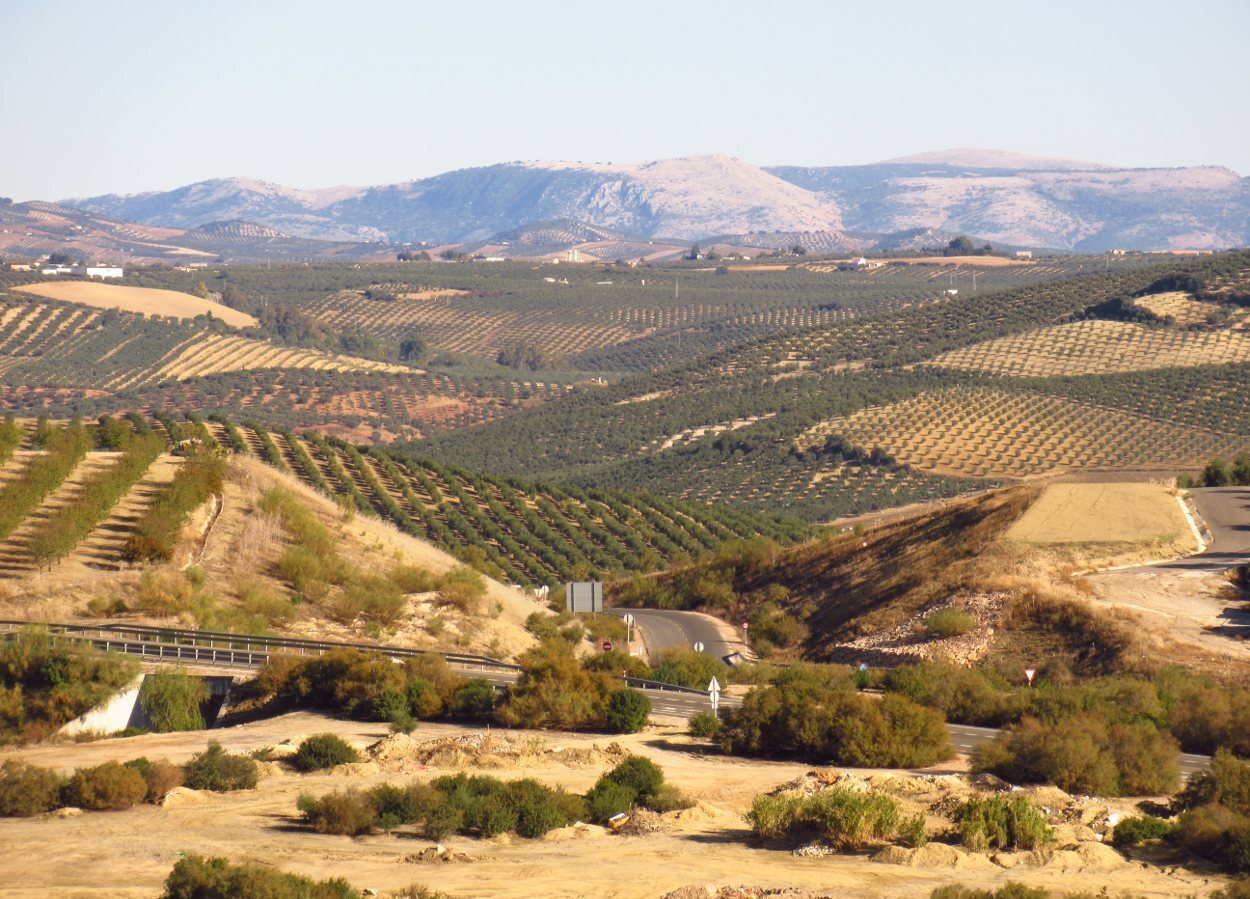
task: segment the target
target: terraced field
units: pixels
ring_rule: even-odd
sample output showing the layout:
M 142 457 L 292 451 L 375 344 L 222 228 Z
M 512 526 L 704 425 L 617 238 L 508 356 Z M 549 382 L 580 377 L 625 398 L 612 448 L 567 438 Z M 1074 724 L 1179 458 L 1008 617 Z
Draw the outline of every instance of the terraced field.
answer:
M 812 446 L 835 434 L 860 447 L 879 447 L 899 462 L 920 471 L 971 478 L 1022 478 L 1067 468 L 1159 468 L 1163 473 L 1199 466 L 1212 457 L 1232 455 L 1250 448 L 1250 436 L 1191 427 L 1054 396 L 1000 389 L 958 387 L 924 393 L 910 400 L 883 407 L 868 408 L 849 416 L 823 422 L 803 433 L 796 443 L 801 448 Z
M 1250 363 L 1250 333 L 1238 330 L 1186 331 L 1105 320 L 1084 320 L 1011 335 L 939 355 L 927 364 L 937 367 L 1019 377 L 1103 374 L 1165 368 Z

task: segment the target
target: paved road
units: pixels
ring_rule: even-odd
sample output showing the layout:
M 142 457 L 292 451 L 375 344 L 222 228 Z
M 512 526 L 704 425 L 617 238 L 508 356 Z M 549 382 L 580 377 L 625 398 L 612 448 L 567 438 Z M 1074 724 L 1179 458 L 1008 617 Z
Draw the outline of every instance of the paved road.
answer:
M 1211 543 L 1204 552 L 1185 558 L 1157 564 L 1148 567 L 1170 569 L 1217 570 L 1250 563 L 1250 488 L 1242 487 L 1204 488 L 1191 491 L 1196 507 L 1211 536 Z
M 711 616 L 699 613 L 669 610 L 612 608 L 604 610 L 611 614 L 622 615 L 629 614 L 633 615 L 650 656 L 654 658 L 656 654 L 663 651 L 703 643 L 705 653 L 721 660 L 746 648 L 742 641 L 728 639 L 724 624 Z

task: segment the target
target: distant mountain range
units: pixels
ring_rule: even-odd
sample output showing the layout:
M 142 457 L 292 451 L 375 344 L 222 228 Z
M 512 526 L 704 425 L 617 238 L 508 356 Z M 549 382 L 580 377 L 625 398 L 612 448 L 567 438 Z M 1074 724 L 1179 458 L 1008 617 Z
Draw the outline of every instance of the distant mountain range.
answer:
M 859 166 L 762 168 L 727 156 L 700 156 L 636 164 L 552 162 L 515 162 L 462 170 L 401 184 L 302 190 L 245 178 L 215 179 L 164 192 L 71 199 L 61 203 L 116 219 L 190 230 L 216 221 L 254 222 L 300 238 L 333 241 L 446 244 L 488 242 L 501 233 L 540 222 L 571 221 L 651 240 L 689 241 L 718 236 L 780 232 L 846 233 L 852 238 L 927 229 L 972 234 L 998 244 L 1095 252 L 1110 249 L 1207 249 L 1250 245 L 1250 180 L 1221 167 L 1138 169 L 1024 156 L 999 151 L 967 149 L 930 153 Z

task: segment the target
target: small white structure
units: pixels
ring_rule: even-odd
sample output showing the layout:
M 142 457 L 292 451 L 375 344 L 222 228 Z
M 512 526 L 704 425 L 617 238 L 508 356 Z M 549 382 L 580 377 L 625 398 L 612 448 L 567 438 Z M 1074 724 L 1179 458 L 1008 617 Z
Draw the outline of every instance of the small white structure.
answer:
M 949 296 L 957 296 L 959 292 L 958 289 L 947 289 L 943 292 Z
M 1023 259 L 1032 259 L 1033 255 L 1031 251 L 1027 250 L 1017 250 L 1014 254 L 1016 258 Z
M 41 269 L 40 273 L 44 275 L 51 275 L 74 274 L 76 270 L 72 267 L 63 265 L 50 265 Z
M 85 271 L 86 277 L 98 277 L 102 279 L 115 278 L 122 278 L 125 274 L 123 268 L 119 266 L 86 266 Z

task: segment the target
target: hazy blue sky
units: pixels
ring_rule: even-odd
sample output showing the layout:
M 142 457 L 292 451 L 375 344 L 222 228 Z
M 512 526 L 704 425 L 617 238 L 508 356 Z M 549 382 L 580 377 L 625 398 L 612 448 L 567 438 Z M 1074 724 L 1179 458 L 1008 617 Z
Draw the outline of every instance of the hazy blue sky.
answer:
M 382 0 L 271 2 L 264 0 L 50 0 L 21 4 L 3 0 L 0 85 L 5 133 L 0 139 L 0 194 L 26 199 L 163 189 L 210 177 L 244 175 L 305 187 L 402 181 L 463 167 L 520 159 L 640 160 L 719 151 L 761 164 L 850 164 L 957 146 L 987 147 L 1129 165 L 1223 164 L 1250 175 L 1250 2 L 1246 0 L 1053 0 L 1049 2 L 737 3 L 386 2 Z

